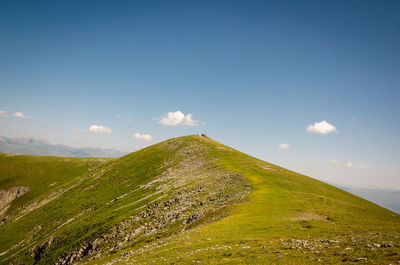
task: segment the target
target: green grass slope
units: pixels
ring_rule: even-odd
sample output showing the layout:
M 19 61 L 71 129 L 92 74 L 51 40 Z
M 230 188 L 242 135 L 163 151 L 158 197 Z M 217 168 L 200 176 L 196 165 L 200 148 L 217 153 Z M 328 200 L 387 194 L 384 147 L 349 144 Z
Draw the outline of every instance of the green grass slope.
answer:
M 73 179 L 81 175 L 93 170 L 99 165 L 109 160 L 102 158 L 84 158 L 80 159 L 63 157 L 20 155 L 0 153 L 0 189 L 7 190 L 13 187 L 29 187 L 29 192 L 23 196 L 18 198 L 12 202 L 9 208 L 9 213 L 15 209 L 29 203 L 41 195 L 46 195 L 58 189 Z
M 128 155 L 119 159 L 99 161 L 84 169 L 68 173 L 69 168 L 57 175 L 53 165 L 48 165 L 49 171 L 44 170 L 41 175 L 45 185 L 38 184 L 30 179 L 30 175 L 22 169 L 11 178 L 0 175 L 0 190 L 16 186 L 29 187 L 29 191 L 12 201 L 12 205 L 2 218 L 6 219 L 0 226 L 0 264 L 70 264 L 74 263 L 105 264 L 269 264 L 273 263 L 290 264 L 302 264 L 319 263 L 329 264 L 361 262 L 384 264 L 394 263 L 400 261 L 400 216 L 392 212 L 344 191 L 316 180 L 254 158 L 209 139 L 197 136 L 188 136 L 169 140 Z M 41 188 L 55 182 L 61 186 L 52 191 Z M 1 161 L 1 167 L 7 168 L 9 163 Z M 18 167 L 28 166 L 21 160 Z M 28 194 L 37 190 L 36 196 Z

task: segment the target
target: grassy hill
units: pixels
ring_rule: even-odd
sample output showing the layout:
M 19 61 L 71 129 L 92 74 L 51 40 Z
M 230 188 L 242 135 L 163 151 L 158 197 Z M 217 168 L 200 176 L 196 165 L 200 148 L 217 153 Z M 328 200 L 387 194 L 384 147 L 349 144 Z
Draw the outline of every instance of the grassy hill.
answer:
M 1 216 L 0 235 L 0 264 L 73 264 L 154 264 L 267 264 L 272 263 L 291 264 L 368 262 L 374 264 L 392 264 L 400 260 L 400 216 L 390 211 L 330 185 L 254 158 L 212 140 L 198 136 L 187 136 L 169 140 L 130 154 L 118 159 L 82 159 L 0 155 L 0 189 L 10 198 L 17 197 L 6 205 L 7 209 Z

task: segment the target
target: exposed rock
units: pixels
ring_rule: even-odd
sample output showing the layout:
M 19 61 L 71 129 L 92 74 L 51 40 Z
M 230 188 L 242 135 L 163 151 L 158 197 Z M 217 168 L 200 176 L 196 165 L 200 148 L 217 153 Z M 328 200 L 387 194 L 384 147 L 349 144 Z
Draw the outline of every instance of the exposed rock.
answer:
M 13 187 L 7 190 L 0 190 L 0 216 L 4 214 L 7 210 L 9 208 L 9 204 L 15 199 L 21 196 L 27 192 L 29 191 L 29 187 Z
M 51 245 L 53 243 L 54 239 L 52 236 L 50 239 L 44 242 L 39 245 L 38 245 L 32 249 L 31 250 L 32 255 L 35 261 L 35 265 L 36 264 L 41 260 L 44 255 L 46 251 Z
M 367 258 L 363 257 L 359 257 L 361 258 L 356 258 L 354 261 L 356 262 L 363 261 L 367 262 Z
M 194 214 L 191 216 L 186 220 L 186 224 L 188 224 L 194 221 L 195 220 L 196 220 L 199 215 L 197 214 L 198 213 Z
M 150 195 L 166 193 L 148 204 L 144 208 L 125 219 L 106 233 L 83 243 L 80 247 L 61 256 L 56 264 L 71 264 L 83 259 L 91 260 L 108 255 L 142 240 L 147 240 L 152 235 L 158 234 L 162 235 L 165 231 L 182 231 L 190 228 L 205 216 L 209 216 L 225 206 L 242 201 L 250 190 L 248 185 L 239 174 L 221 170 L 217 165 L 201 157 L 201 147 L 195 146 L 180 150 L 178 154 L 180 163 L 168 168 L 158 177 L 139 187 L 141 189 L 151 189 L 157 192 Z M 117 260 L 130 256 L 131 252 L 125 252 Z M 215 186 L 214 181 L 218 181 L 219 185 Z M 149 197 L 144 197 L 139 200 L 143 200 Z M 110 204 L 115 202 L 110 200 Z

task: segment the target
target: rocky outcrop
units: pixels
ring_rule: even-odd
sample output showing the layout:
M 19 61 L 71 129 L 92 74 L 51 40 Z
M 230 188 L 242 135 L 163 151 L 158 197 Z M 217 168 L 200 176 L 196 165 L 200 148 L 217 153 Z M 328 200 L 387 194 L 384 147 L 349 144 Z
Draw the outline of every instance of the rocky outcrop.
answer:
M 46 251 L 51 245 L 53 243 L 54 239 L 52 236 L 48 241 L 43 242 L 42 244 L 38 245 L 31 250 L 32 256 L 34 257 L 35 263 L 33 264 L 37 264 L 41 259 Z
M 29 191 L 29 187 L 13 187 L 7 190 L 0 190 L 0 216 L 4 214 L 6 214 L 5 213 L 9 207 L 11 202 L 15 199 L 21 196 L 27 192 Z
M 139 241 L 154 239 L 156 235 L 175 233 L 188 229 L 213 215 L 218 216 L 217 212 L 224 207 L 242 201 L 249 191 L 249 187 L 240 174 L 222 170 L 213 160 L 206 159 L 201 146 L 193 145 L 180 149 L 178 155 L 179 163 L 166 169 L 160 176 L 138 188 L 155 192 L 135 202 L 136 203 L 156 194 L 165 194 L 144 206 L 136 213 L 125 219 L 106 233 L 87 241 L 73 251 L 66 253 L 57 260 L 56 264 L 63 265 L 72 264 L 83 259 L 91 260 L 109 255 L 126 247 L 135 245 Z M 134 191 L 122 195 L 107 203 L 109 205 L 130 195 Z M 119 208 L 129 207 L 130 203 Z

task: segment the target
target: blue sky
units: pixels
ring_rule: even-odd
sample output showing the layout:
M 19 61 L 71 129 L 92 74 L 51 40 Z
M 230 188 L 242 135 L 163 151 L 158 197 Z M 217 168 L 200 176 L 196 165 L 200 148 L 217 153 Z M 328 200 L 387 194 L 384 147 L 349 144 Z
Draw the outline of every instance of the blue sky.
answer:
M 91 146 L 133 151 L 171 137 L 204 132 L 220 142 L 262 159 L 332 183 L 350 186 L 400 188 L 400 15 L 400 1 L 380 1 L 95 1 L 0 1 L 0 112 L 0 136 L 33 136 L 76 147 Z M 324 121 L 337 129 L 323 135 L 319 131 L 309 132 L 306 127 Z M 170 112 L 175 113 L 175 127 L 171 119 L 160 122 Z M 15 115 L 18 111 L 27 117 Z

